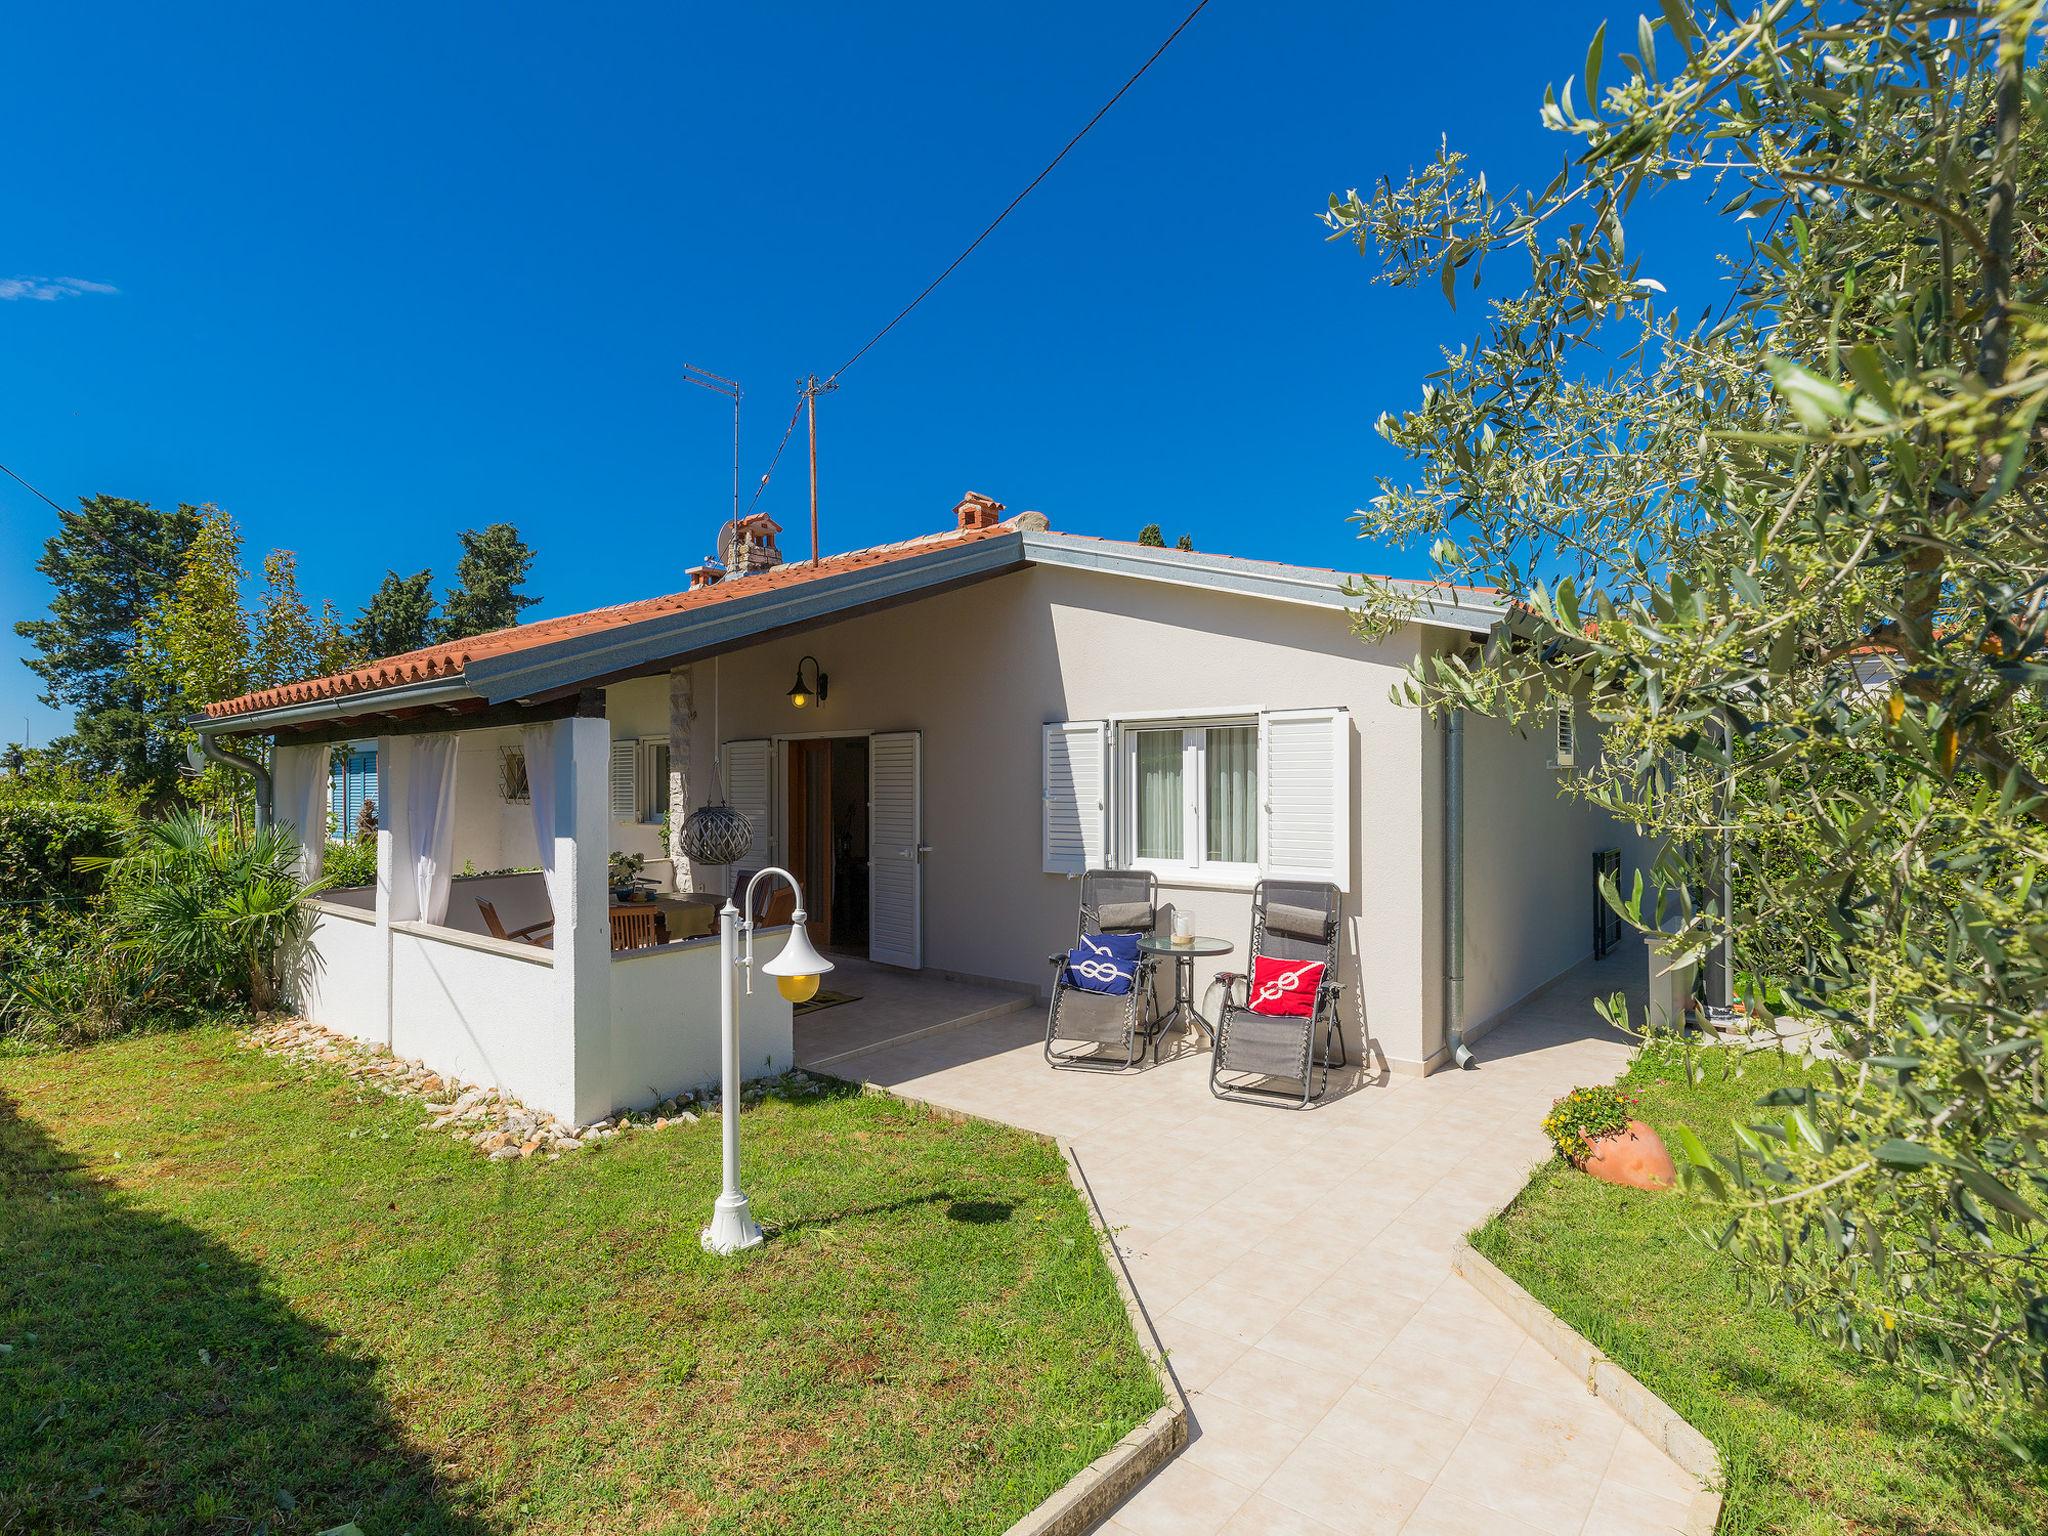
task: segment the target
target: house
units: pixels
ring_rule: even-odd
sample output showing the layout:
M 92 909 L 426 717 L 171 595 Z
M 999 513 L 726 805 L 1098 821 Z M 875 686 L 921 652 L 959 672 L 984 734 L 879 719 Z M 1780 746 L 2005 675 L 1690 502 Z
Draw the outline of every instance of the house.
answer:
M 1375 642 L 1354 634 L 1344 573 L 1069 535 L 970 493 L 941 533 L 812 561 L 784 560 L 769 519 L 741 522 L 723 568 L 706 563 L 682 592 L 485 634 L 213 705 L 201 727 L 210 736 L 274 736 L 277 817 L 309 823 L 336 744 L 374 742 L 381 789 L 378 886 L 323 899 L 303 1007 L 314 1020 L 473 1080 L 493 1081 L 564 1118 L 583 1122 L 717 1075 L 717 950 L 705 933 L 732 871 L 669 857 L 688 811 L 721 798 L 747 815 L 754 839 L 738 869 L 786 865 L 803 881 L 813 942 L 897 968 L 1044 988 L 1049 954 L 1072 942 L 1078 874 L 1102 864 L 1155 870 L 1164 902 L 1239 951 L 1197 969 L 1198 987 L 1243 958 L 1253 886 L 1265 874 L 1328 879 L 1342 890 L 1346 1044 L 1380 1069 L 1421 1074 L 1450 1061 L 1459 1031 L 1446 1016 L 1446 728 L 1389 695 L 1418 659 L 1480 641 L 1504 615 L 1490 592 L 1413 586 L 1414 619 Z M 1594 851 L 1635 844 L 1596 812 L 1557 795 L 1557 753 L 1593 728 L 1567 712 L 1529 735 L 1475 719 L 1462 732 L 1463 1039 L 1591 952 Z M 642 854 L 676 917 L 665 943 L 611 949 L 605 864 L 613 851 Z M 749 1073 L 786 1067 L 793 1039 L 789 1004 L 764 987 L 742 1000 L 743 1065 Z M 492 936 L 552 920 L 552 947 Z

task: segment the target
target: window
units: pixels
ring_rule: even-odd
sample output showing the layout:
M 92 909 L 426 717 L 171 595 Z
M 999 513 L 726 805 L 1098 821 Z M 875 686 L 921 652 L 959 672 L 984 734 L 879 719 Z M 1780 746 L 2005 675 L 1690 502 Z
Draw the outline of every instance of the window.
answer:
M 1249 721 L 1186 726 L 1137 726 L 1124 729 L 1124 791 L 1119 803 L 1130 862 L 1136 866 L 1178 871 L 1201 869 L 1215 875 L 1245 877 L 1255 875 L 1258 862 L 1258 727 Z
M 529 803 L 531 798 L 525 753 L 521 748 L 501 748 L 500 777 L 501 797 L 508 802 Z
M 666 739 L 644 738 L 639 742 L 637 800 L 638 821 L 658 825 L 667 822 L 670 805 L 670 746 Z
M 1051 721 L 1043 724 L 1041 769 L 1043 870 L 1068 877 L 1101 866 L 1151 868 L 1168 884 L 1247 885 L 1259 878 L 1330 881 L 1348 892 L 1353 877 L 1353 733 L 1346 709 L 1329 706 L 1265 711 L 1250 718 Z

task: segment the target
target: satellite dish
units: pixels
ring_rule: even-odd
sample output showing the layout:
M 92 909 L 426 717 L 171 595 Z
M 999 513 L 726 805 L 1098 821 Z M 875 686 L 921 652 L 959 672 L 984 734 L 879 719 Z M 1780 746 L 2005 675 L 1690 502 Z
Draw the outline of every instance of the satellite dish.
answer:
M 735 568 L 736 522 L 728 519 L 722 526 L 717 541 L 718 561 L 729 572 Z

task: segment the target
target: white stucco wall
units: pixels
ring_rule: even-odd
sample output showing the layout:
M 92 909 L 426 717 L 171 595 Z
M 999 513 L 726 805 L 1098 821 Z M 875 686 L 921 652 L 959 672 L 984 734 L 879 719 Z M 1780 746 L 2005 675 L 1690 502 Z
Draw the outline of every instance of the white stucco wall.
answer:
M 457 733 L 458 748 L 453 859 L 457 871 L 469 864 L 479 871 L 534 867 L 538 864 L 530 803 L 505 799 L 502 789 L 501 764 L 503 748 L 523 746 L 521 729 L 514 726 Z
M 419 1059 L 464 1081 L 502 1088 L 530 1105 L 572 1122 L 577 1118 L 572 1048 L 552 983 L 553 953 L 533 946 L 465 936 L 462 942 L 423 925 L 403 924 L 392 926 L 392 1051 L 400 1057 Z
M 1078 882 L 1041 872 L 1041 727 L 1044 722 L 1210 709 L 1231 712 L 1342 705 L 1352 713 L 1352 864 L 1343 917 L 1349 1042 L 1368 1031 L 1388 1058 L 1413 1064 L 1425 1058 L 1424 1021 L 1424 843 L 1438 832 L 1419 815 L 1424 721 L 1389 700 L 1389 688 L 1419 643 L 1412 627 L 1375 646 L 1353 637 L 1343 613 L 1042 566 L 696 663 L 693 763 L 708 766 L 717 741 L 790 733 L 918 730 L 923 733 L 924 957 L 926 967 L 1044 986 L 1047 954 L 1072 942 Z M 1251 891 L 1165 884 L 1161 902 L 1191 907 L 1198 929 L 1234 940 L 1235 954 L 1196 966 L 1203 992 L 1215 970 L 1244 967 Z M 814 653 L 831 681 L 826 705 L 798 716 L 785 697 L 798 657 Z M 666 681 L 655 677 L 608 690 L 621 701 L 619 734 L 642 734 L 641 712 L 656 700 L 666 729 Z
M 374 913 L 351 904 L 316 902 L 317 915 L 311 938 L 313 959 L 302 983 L 298 1004 L 304 1016 L 326 1028 L 358 1040 L 381 1045 L 386 1043 L 386 959 L 383 933 L 375 924 Z
M 714 937 L 614 957 L 610 966 L 613 1102 L 620 1107 L 644 1107 L 683 1089 L 716 1083 L 720 1076 L 719 941 Z M 741 1076 L 748 1079 L 788 1071 L 793 1061 L 792 1009 L 767 978 L 758 978 L 752 996 L 740 990 L 738 1014 Z M 757 937 L 758 959 L 764 961 L 780 951 L 787 929 L 762 929 Z

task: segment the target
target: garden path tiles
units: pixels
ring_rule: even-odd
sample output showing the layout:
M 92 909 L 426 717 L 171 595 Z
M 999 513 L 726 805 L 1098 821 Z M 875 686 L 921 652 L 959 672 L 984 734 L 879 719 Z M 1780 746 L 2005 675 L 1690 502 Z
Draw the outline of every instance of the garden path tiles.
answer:
M 1576 1084 L 1609 1080 L 1624 1066 L 1629 1044 L 1597 1020 L 1591 999 L 1641 987 L 1639 955 L 1585 964 L 1518 1008 L 1475 1044 L 1478 1070 L 1350 1083 L 1312 1111 L 1214 1101 L 1207 1088 L 1207 1056 L 1192 1052 L 1131 1074 L 1056 1072 L 1043 1061 L 1038 1013 L 1011 1013 L 857 1058 L 860 1077 L 911 1097 L 1054 1135 L 1072 1147 L 1190 1408 L 1190 1446 L 1130 1496 L 1105 1531 L 1284 1536 L 1659 1536 L 1694 1486 L 1684 1473 L 1451 1270 L 1458 1238 L 1510 1199 L 1549 1150 L 1539 1124 L 1552 1099 Z

